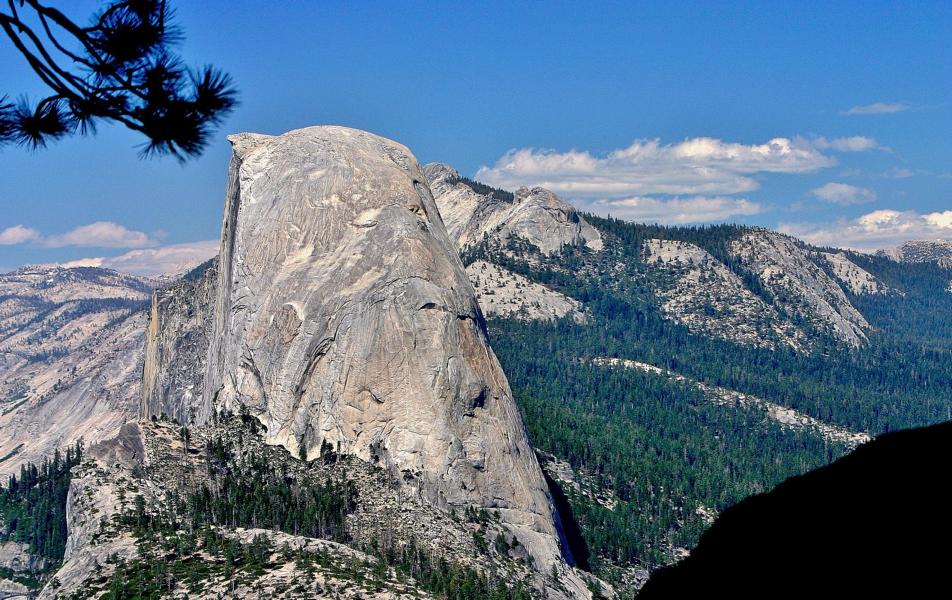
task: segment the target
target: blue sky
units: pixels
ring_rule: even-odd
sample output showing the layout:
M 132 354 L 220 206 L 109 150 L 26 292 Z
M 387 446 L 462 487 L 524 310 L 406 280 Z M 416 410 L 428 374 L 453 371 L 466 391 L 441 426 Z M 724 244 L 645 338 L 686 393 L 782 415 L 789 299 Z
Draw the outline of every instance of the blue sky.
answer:
M 0 272 L 27 263 L 97 258 L 101 264 L 143 271 L 165 267 L 182 258 L 213 251 L 219 232 L 229 147 L 223 136 L 234 131 L 277 133 L 314 124 L 341 124 L 369 130 L 407 144 L 422 162 L 447 161 L 464 173 L 502 186 L 545 184 L 584 209 L 641 221 L 679 223 L 734 221 L 775 227 L 816 243 L 865 248 L 885 247 L 912 238 L 952 236 L 952 3 L 765 3 L 360 3 L 300 2 L 198 1 L 173 1 L 186 38 L 180 50 L 189 64 L 214 64 L 234 75 L 242 100 L 202 158 L 180 165 L 174 159 L 138 159 L 139 137 L 118 127 L 103 127 L 96 137 L 68 139 L 36 152 L 8 146 L 0 150 Z M 5 38 L 0 39 L 0 93 L 37 95 L 43 91 Z M 96 2 L 68 2 L 72 15 L 85 19 Z

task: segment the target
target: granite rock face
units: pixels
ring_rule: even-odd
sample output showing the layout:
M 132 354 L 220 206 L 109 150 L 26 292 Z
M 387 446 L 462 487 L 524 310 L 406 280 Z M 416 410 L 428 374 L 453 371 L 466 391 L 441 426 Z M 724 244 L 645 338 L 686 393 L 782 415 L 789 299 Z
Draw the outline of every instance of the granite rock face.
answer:
M 140 417 L 147 419 L 153 416 L 168 416 L 181 423 L 206 424 L 212 419 L 213 409 L 204 394 L 205 365 L 210 342 L 211 316 L 217 290 L 218 272 L 217 258 L 193 271 L 186 277 L 169 286 L 158 289 L 153 293 L 146 339 Z
M 819 330 L 827 331 L 838 340 L 852 346 L 861 346 L 867 341 L 866 332 L 870 327 L 864 316 L 853 306 L 837 282 L 816 263 L 814 254 L 794 238 L 761 228 L 755 228 L 730 244 L 731 252 L 740 263 L 757 277 L 763 286 L 775 297 L 775 301 L 783 302 L 793 314 L 799 315 L 803 320 Z
M 869 272 L 863 269 L 850 260 L 845 252 L 821 252 L 820 254 L 826 261 L 834 274 L 846 290 L 856 295 L 885 295 L 891 293 L 902 293 L 897 290 L 892 290 Z
M 602 249 L 603 244 L 600 233 L 579 215 L 575 208 L 548 190 L 539 187 L 521 188 L 514 193 L 511 201 L 493 194 L 481 194 L 463 181 L 456 170 L 446 164 L 432 163 L 424 169 L 450 236 L 461 249 L 477 243 L 487 235 L 496 236 L 502 241 L 514 236 L 529 241 L 547 255 L 557 254 L 563 245 L 582 244 L 596 251 Z
M 778 310 L 747 288 L 742 278 L 705 250 L 691 243 L 673 240 L 649 239 L 644 242 L 645 263 L 653 272 L 660 275 L 656 293 L 659 297 L 661 310 L 665 317 L 682 324 L 695 333 L 739 343 L 773 349 L 779 345 L 801 350 L 806 345 L 807 336 L 797 325 L 784 319 Z
M 528 320 L 553 321 L 568 315 L 579 324 L 588 321 L 580 302 L 493 263 L 481 260 L 477 260 L 467 266 L 466 271 L 473 285 L 481 308 L 484 314 L 491 318 L 495 316 Z
M 324 445 L 372 462 L 417 483 L 420 494 L 439 506 L 474 506 L 498 510 L 502 521 L 531 552 L 542 569 L 561 561 L 555 513 L 535 455 L 531 451 L 507 381 L 487 341 L 484 322 L 454 244 L 448 236 L 421 168 L 407 148 L 373 134 L 340 127 L 313 127 L 274 137 L 246 133 L 231 137 L 234 153 L 231 161 L 202 406 L 233 412 L 246 411 L 263 423 L 267 442 L 282 445 L 297 456 L 318 457 Z

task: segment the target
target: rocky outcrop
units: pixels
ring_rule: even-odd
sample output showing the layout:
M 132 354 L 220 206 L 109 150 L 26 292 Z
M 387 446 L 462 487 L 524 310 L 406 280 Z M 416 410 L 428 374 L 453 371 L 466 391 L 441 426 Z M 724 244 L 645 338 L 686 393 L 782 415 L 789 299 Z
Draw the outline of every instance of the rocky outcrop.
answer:
M 11 541 L 0 543 L 0 569 L 8 570 L 14 573 L 24 573 L 28 574 L 42 571 L 46 565 L 46 560 L 42 557 L 29 553 L 29 544 Z
M 661 302 L 660 307 L 666 318 L 682 324 L 694 333 L 759 347 L 776 348 L 778 344 L 801 350 L 805 345 L 806 337 L 803 331 L 783 318 L 776 308 L 748 289 L 741 277 L 706 251 L 691 243 L 673 240 L 649 239 L 644 242 L 645 262 L 657 277 L 656 292 Z
M 133 491 L 142 496 L 147 506 L 155 506 L 162 491 L 157 485 L 137 487 L 138 474 L 145 460 L 144 442 L 142 428 L 137 423 L 127 423 L 113 433 L 112 438 L 88 448 L 83 463 L 74 469 L 70 483 L 66 514 L 68 535 L 63 564 L 57 571 L 53 580 L 45 586 L 38 598 L 44 599 L 65 598 L 74 594 L 78 597 L 87 597 L 78 593 L 90 578 L 110 574 L 115 567 L 110 557 L 132 558 L 136 555 L 135 537 L 129 531 L 116 529 L 117 518 L 133 508 Z
M 40 463 L 54 451 L 81 439 L 91 444 L 114 435 L 120 424 L 136 415 L 139 401 L 147 301 L 155 281 L 95 268 L 28 267 L 0 277 L 0 475 L 13 474 L 26 462 Z
M 181 423 L 202 424 L 209 422 L 213 413 L 211 403 L 205 398 L 204 385 L 206 360 L 210 343 L 210 332 L 218 279 L 217 259 L 213 259 L 189 277 L 155 291 L 152 298 L 146 342 L 140 415 L 147 419 L 154 416 L 167 416 Z
M 73 473 L 68 504 L 69 543 L 64 564 L 40 598 L 94 597 L 117 584 L 117 568 L 122 564 L 129 571 L 149 570 L 157 559 L 172 565 L 175 575 L 163 580 L 171 597 L 203 599 L 232 598 L 433 598 L 406 570 L 376 569 L 376 556 L 359 551 L 384 545 L 404 549 L 410 544 L 427 555 L 498 577 L 499 581 L 531 583 L 542 597 L 560 600 L 589 596 L 572 568 L 562 563 L 544 573 L 530 567 L 524 547 L 480 544 L 478 540 L 512 539 L 507 528 L 491 513 L 442 511 L 408 486 L 395 485 L 387 472 L 353 456 L 325 455 L 322 460 L 306 462 L 294 458 L 282 448 L 266 445 L 256 431 L 261 428 L 248 418 L 225 415 L 213 424 L 191 427 L 187 439 L 178 425 L 164 419 L 125 425 L 116 439 L 93 447 Z M 209 546 L 207 531 L 166 528 L 154 533 L 172 548 L 178 539 L 193 552 L 168 553 L 149 536 L 134 536 L 132 516 L 142 510 L 161 523 L 177 510 L 184 522 L 190 522 L 187 508 L 179 503 L 203 487 L 219 491 L 223 474 L 237 471 L 245 477 L 275 477 L 299 490 L 318 489 L 329 482 L 347 482 L 352 504 L 343 522 L 345 544 L 273 528 L 274 521 L 265 519 L 258 529 L 249 523 L 211 525 L 217 540 L 229 539 L 246 553 L 260 535 L 270 540 L 269 556 L 255 569 L 228 570 L 220 547 Z M 191 576 L 200 562 L 201 576 Z M 202 452 L 212 444 L 216 452 Z
M 455 247 L 448 236 L 421 169 L 407 148 L 369 133 L 338 127 L 315 127 L 274 137 L 244 133 L 230 138 L 233 146 L 203 401 L 222 411 L 247 411 L 263 424 L 266 441 L 284 446 L 296 456 L 317 457 L 324 445 L 418 479 L 420 493 L 438 506 L 474 506 L 497 510 L 502 520 L 545 570 L 561 559 L 552 503 L 503 373 L 487 341 L 483 319 Z
M 851 261 L 844 252 L 821 252 L 820 254 L 828 263 L 833 273 L 840 281 L 847 290 L 856 295 L 884 295 L 893 291 L 874 276 Z
M 818 330 L 826 332 L 841 341 L 853 346 L 858 346 L 866 342 L 866 331 L 870 326 L 864 317 L 850 302 L 836 281 L 814 262 L 810 251 L 793 238 L 769 230 L 756 228 L 730 243 L 731 252 L 740 263 L 758 278 L 763 286 L 774 298 L 774 303 L 784 308 Z
M 457 171 L 444 163 L 428 164 L 424 169 L 449 234 L 461 249 L 476 244 L 488 235 L 503 241 L 515 236 L 538 247 L 544 254 L 556 254 L 563 246 L 581 244 L 595 251 L 603 248 L 601 234 L 578 214 L 575 208 L 551 192 L 542 188 L 521 188 L 515 192 L 511 201 L 494 193 L 482 194 L 463 181 Z
M 496 317 L 551 321 L 568 316 L 577 322 L 585 322 L 586 318 L 580 302 L 490 262 L 478 260 L 466 267 L 466 271 L 474 287 L 479 304 L 484 314 Z

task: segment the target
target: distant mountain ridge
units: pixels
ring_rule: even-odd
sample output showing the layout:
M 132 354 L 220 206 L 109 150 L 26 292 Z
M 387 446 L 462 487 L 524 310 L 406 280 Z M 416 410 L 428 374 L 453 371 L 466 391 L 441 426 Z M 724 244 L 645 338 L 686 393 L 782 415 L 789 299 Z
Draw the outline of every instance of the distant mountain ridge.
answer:
M 655 289 L 669 318 L 699 333 L 748 344 L 772 346 L 777 343 L 803 349 L 813 344 L 810 339 L 818 334 L 829 335 L 854 347 L 864 344 L 870 325 L 851 303 L 846 294 L 885 293 L 890 288 L 851 262 L 844 253 L 823 253 L 788 236 L 762 228 L 747 228 L 715 256 L 692 242 L 657 238 L 644 240 L 644 252 L 662 280 Z M 494 244 L 503 251 L 516 240 L 540 249 L 543 261 L 554 262 L 561 247 L 579 244 L 597 253 L 604 247 L 603 234 L 564 200 L 543 188 L 517 190 L 508 201 L 497 191 L 464 183 L 455 168 L 436 162 L 424 168 L 448 231 L 464 254 L 481 244 Z M 508 299 L 514 315 L 521 303 L 526 314 L 535 314 L 536 298 Z M 485 278 L 471 277 L 481 297 L 485 294 Z M 741 269 L 758 284 L 753 288 L 737 274 Z
M 20 463 L 37 462 L 81 438 L 90 444 L 113 435 L 116 427 L 135 413 L 144 341 L 147 302 L 158 281 L 94 267 L 63 268 L 55 265 L 27 266 L 0 276 L 0 458 L 0 473 L 17 473 Z
M 878 255 L 886 256 L 899 262 L 918 263 L 934 262 L 945 268 L 952 269 L 952 241 L 943 239 L 936 239 L 932 240 L 911 240 L 904 243 L 900 247 L 877 251 Z
M 562 246 L 580 243 L 596 251 L 602 247 L 601 234 L 579 215 L 574 207 L 543 187 L 521 188 L 512 193 L 500 193 L 487 186 L 483 188 L 464 182 L 456 170 L 442 162 L 425 165 L 424 171 L 435 197 L 439 202 L 440 213 L 449 234 L 461 249 L 477 244 L 488 235 L 503 241 L 515 236 L 527 241 L 549 255 L 555 254 Z

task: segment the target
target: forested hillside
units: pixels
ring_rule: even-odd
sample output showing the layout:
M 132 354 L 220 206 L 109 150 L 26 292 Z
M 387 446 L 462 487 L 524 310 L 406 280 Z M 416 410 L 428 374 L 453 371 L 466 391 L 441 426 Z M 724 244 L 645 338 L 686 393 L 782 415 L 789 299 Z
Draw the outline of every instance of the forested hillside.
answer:
M 603 234 L 606 249 L 597 253 L 581 246 L 566 246 L 555 260 L 516 238 L 503 242 L 489 238 L 464 253 L 465 264 L 485 259 L 581 302 L 590 317 L 584 324 L 568 319 L 552 322 L 514 318 L 489 320 L 492 342 L 517 396 L 534 445 L 571 465 L 576 481 L 563 486 L 587 545 L 595 571 L 617 581 L 636 566 L 651 568 L 670 561 L 695 544 L 713 516 L 747 496 L 768 490 L 784 479 L 826 464 L 850 450 L 847 445 L 767 419 L 749 407 L 709 402 L 695 387 L 648 370 L 612 369 L 598 359 L 619 358 L 659 367 L 698 381 L 755 396 L 847 430 L 874 434 L 947 420 L 952 410 L 952 340 L 948 316 L 952 311 L 952 295 L 946 291 L 950 273 L 934 264 L 898 265 L 886 258 L 848 253 L 849 259 L 895 291 L 879 295 L 844 293 L 869 321 L 868 342 L 853 348 L 796 315 L 790 298 L 776 298 L 730 249 L 732 242 L 755 230 L 739 226 L 679 228 L 640 225 L 586 215 Z M 756 295 L 811 335 L 811 345 L 804 349 L 781 345 L 770 348 L 732 342 L 695 333 L 661 313 L 657 292 L 667 275 L 645 262 L 644 241 L 650 239 L 678 240 L 698 246 L 725 265 Z M 801 246 L 831 276 L 835 275 L 816 249 Z
M 67 542 L 67 498 L 70 485 L 70 471 L 82 460 L 82 446 L 78 443 L 63 454 L 57 451 L 40 465 L 30 464 L 22 465 L 19 476 L 10 476 L 6 484 L 0 488 L 0 547 L 6 547 L 5 564 L 0 565 L 0 591 L 4 591 L 6 582 L 32 589 L 38 588 L 62 562 Z

